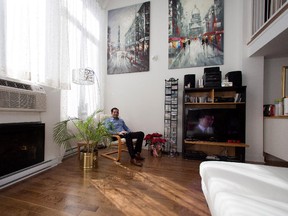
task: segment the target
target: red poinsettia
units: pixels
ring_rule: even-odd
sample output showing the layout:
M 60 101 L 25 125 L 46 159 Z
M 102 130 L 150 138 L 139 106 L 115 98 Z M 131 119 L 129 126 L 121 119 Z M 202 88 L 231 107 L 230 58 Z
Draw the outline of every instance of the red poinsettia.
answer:
M 162 134 L 157 133 L 153 133 L 151 134 L 147 134 L 144 139 L 145 140 L 151 140 L 156 137 L 162 137 Z
M 167 140 L 159 137 L 154 138 L 152 140 L 152 144 L 161 143 L 165 143 L 166 141 Z
M 162 138 L 162 134 L 157 133 L 153 133 L 151 134 L 147 134 L 144 139 L 146 142 L 145 146 L 148 145 L 151 149 L 151 154 L 156 157 L 160 157 L 161 153 L 165 143 L 166 143 L 166 139 Z

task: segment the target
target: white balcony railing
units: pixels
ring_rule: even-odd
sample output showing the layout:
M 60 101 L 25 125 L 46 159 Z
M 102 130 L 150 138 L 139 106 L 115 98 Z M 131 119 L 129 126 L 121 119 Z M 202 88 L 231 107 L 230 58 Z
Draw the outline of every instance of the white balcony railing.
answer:
M 286 46 L 283 46 L 283 41 L 286 41 L 288 37 L 288 0 L 251 0 L 252 8 L 251 7 L 252 17 L 251 15 L 252 23 L 251 36 L 248 43 L 248 56 L 264 56 L 268 58 L 282 57 L 288 55 L 288 51 Z
M 252 7 L 252 13 L 253 11 L 252 20 L 252 35 L 254 35 L 266 24 L 277 18 L 281 12 L 281 11 L 285 10 L 284 8 L 285 4 L 287 6 L 288 1 L 286 0 L 253 0 Z

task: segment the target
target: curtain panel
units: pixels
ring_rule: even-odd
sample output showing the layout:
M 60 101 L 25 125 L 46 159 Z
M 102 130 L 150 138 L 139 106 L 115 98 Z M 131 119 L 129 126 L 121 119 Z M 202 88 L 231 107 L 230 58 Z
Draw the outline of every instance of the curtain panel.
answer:
M 70 115 L 77 116 L 79 113 L 77 104 L 85 107 L 84 112 L 89 113 L 93 110 L 102 106 L 101 92 L 102 86 L 101 61 L 101 57 L 99 53 L 101 48 L 101 32 L 105 32 L 104 27 L 104 21 L 105 13 L 101 8 L 96 0 L 0 0 L 0 75 L 22 80 L 27 80 L 63 90 L 70 90 L 63 92 L 63 105 L 65 116 Z M 91 68 L 95 73 L 96 83 L 91 86 L 80 86 L 72 83 L 72 70 L 76 68 Z

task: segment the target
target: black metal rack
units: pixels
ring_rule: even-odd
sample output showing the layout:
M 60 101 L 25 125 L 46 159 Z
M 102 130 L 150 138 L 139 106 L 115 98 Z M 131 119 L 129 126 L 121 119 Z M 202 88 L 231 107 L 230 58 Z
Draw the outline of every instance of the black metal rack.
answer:
M 172 78 L 168 79 L 170 80 L 165 80 L 165 97 L 164 118 L 164 138 L 167 140 L 164 151 L 166 153 L 172 154 L 172 155 L 177 153 L 177 137 L 178 115 L 178 79 Z

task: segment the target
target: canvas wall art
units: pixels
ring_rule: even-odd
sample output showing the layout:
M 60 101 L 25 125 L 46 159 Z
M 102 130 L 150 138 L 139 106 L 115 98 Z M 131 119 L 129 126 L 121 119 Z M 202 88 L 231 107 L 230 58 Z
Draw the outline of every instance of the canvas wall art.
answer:
M 169 45 L 169 69 L 196 67 L 205 66 L 220 65 L 224 64 L 224 0 L 169 0 L 169 31 L 169 37 L 168 41 Z
M 117 74 L 139 72 L 149 71 L 149 59 L 150 25 L 150 2 L 146 2 L 144 3 L 138 4 L 122 8 L 112 10 L 108 11 L 108 24 L 107 47 L 107 68 L 108 74 Z

